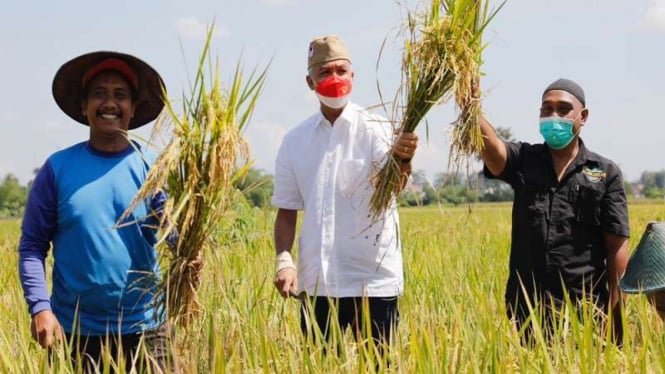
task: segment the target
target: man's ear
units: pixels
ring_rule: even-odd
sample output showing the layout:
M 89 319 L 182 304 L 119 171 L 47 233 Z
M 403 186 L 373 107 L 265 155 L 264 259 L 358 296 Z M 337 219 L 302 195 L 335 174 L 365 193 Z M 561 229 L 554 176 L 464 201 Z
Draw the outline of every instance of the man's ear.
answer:
M 311 91 L 315 90 L 315 86 L 314 82 L 309 74 L 307 75 L 306 76 L 306 82 Z
M 81 109 L 83 117 L 87 117 L 87 101 L 85 99 L 81 99 Z
M 584 125 L 586 122 L 588 118 L 589 114 L 589 110 L 586 108 L 584 108 L 581 112 L 581 118 L 580 125 Z

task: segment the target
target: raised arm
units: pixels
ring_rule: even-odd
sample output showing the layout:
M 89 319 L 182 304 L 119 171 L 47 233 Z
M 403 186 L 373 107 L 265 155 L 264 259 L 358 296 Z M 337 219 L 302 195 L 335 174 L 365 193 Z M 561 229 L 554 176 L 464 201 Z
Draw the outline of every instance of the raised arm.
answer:
M 505 144 L 496 134 L 495 130 L 482 113 L 479 120 L 481 128 L 481 132 L 484 140 L 484 148 L 480 155 L 488 170 L 496 177 L 502 174 L 505 168 L 507 161 L 507 152 Z

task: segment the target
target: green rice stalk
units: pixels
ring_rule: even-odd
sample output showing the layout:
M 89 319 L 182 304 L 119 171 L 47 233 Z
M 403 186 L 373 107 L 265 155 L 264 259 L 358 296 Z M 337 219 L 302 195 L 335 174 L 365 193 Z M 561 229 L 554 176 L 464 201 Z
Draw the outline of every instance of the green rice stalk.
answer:
M 254 70 L 246 80 L 238 61 L 229 86 L 223 86 L 220 82 L 217 62 L 213 68 L 209 56 L 210 43 L 213 29 L 211 28 L 200 58 L 196 75 L 189 95 L 184 95 L 182 102 L 182 114 L 176 113 L 173 104 L 167 100 L 165 104 L 165 113 L 158 121 L 153 132 L 153 138 L 157 138 L 168 128 L 172 129 L 171 139 L 151 168 L 146 181 L 137 194 L 126 214 L 132 211 L 134 207 L 162 190 L 166 192 L 168 197 L 161 217 L 162 231 L 158 247 L 163 262 L 167 265 L 157 290 L 156 302 L 161 313 L 165 312 L 173 324 L 187 327 L 202 311 L 196 296 L 196 291 L 203 254 L 212 246 L 212 235 L 236 198 L 233 183 L 244 175 L 250 166 L 248 146 L 242 136 L 242 131 L 248 122 L 264 84 L 267 68 L 261 71 Z M 172 246 L 166 245 L 166 238 L 173 233 L 178 233 L 177 243 Z M 207 61 L 211 64 L 206 71 L 205 66 Z
M 455 3 L 456 9 L 452 12 L 462 20 L 466 27 L 453 30 L 457 33 L 448 40 L 448 50 L 455 52 L 446 54 L 446 63 L 451 70 L 455 72 L 456 81 L 454 95 L 456 103 L 460 113 L 454 124 L 451 140 L 449 163 L 456 170 L 473 155 L 480 154 L 483 148 L 484 143 L 480 128 L 479 116 L 481 112 L 481 106 L 477 91 L 481 73 L 480 68 L 482 64 L 482 52 L 486 45 L 482 44 L 481 36 L 490 21 L 505 3 L 505 0 L 496 11 L 489 12 L 489 1 L 472 0 L 466 8 L 459 8 L 459 1 Z
M 473 97 L 472 85 L 478 79 L 482 48 L 481 41 L 482 32 L 497 11 L 489 12 L 489 0 L 432 0 L 426 12 L 408 11 L 406 25 L 402 31 L 405 37 L 402 61 L 402 82 L 397 97 L 394 116 L 400 117 L 400 132 L 413 132 L 432 107 L 442 103 L 453 97 L 462 113 L 456 122 L 451 148 L 452 159 L 456 160 L 459 155 L 466 155 L 482 148 L 482 144 L 477 119 L 480 109 L 480 103 Z M 370 208 L 375 220 L 381 216 L 401 190 L 404 176 L 400 175 L 400 161 L 393 155 L 375 177 L 376 189 L 370 201 Z

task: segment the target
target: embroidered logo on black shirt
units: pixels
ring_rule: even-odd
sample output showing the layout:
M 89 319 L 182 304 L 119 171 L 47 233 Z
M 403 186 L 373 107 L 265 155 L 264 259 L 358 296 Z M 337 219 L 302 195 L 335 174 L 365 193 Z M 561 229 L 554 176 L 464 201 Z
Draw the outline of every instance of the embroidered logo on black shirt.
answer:
M 588 181 L 593 182 L 600 182 L 605 180 L 607 176 L 607 173 L 601 169 L 597 167 L 590 168 L 586 166 L 584 166 L 582 170 L 583 175 L 584 174 Z

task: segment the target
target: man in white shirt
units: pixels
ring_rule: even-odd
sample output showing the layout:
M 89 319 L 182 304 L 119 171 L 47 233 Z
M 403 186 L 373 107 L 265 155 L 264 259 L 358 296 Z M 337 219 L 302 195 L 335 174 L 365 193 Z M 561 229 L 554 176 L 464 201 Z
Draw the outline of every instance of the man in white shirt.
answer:
M 374 190 L 373 178 L 384 164 L 394 155 L 398 158 L 403 175 L 408 176 L 412 170 L 410 162 L 417 146 L 417 136 L 413 133 L 399 133 L 396 140 L 392 125 L 386 120 L 349 101 L 354 75 L 347 46 L 337 37 L 331 35 L 312 40 L 309 47 L 307 84 L 319 98 L 321 110 L 287 133 L 277 155 L 272 204 L 278 208 L 274 231 L 277 260 L 275 286 L 283 297 L 302 296 L 301 323 L 304 334 L 309 333 L 314 322 L 328 339 L 330 331 L 330 319 L 335 317 L 341 328 L 353 327 L 358 338 L 363 328 L 363 297 L 367 302 L 371 323 L 371 335 L 378 342 L 387 343 L 398 320 L 397 297 L 403 293 L 403 276 L 399 224 L 395 201 L 378 219 L 373 219 L 369 209 L 369 202 Z M 304 210 L 304 215 L 298 248 L 298 267 L 294 264 L 291 253 L 295 235 L 298 210 Z M 309 323 L 311 314 L 316 320 Z

